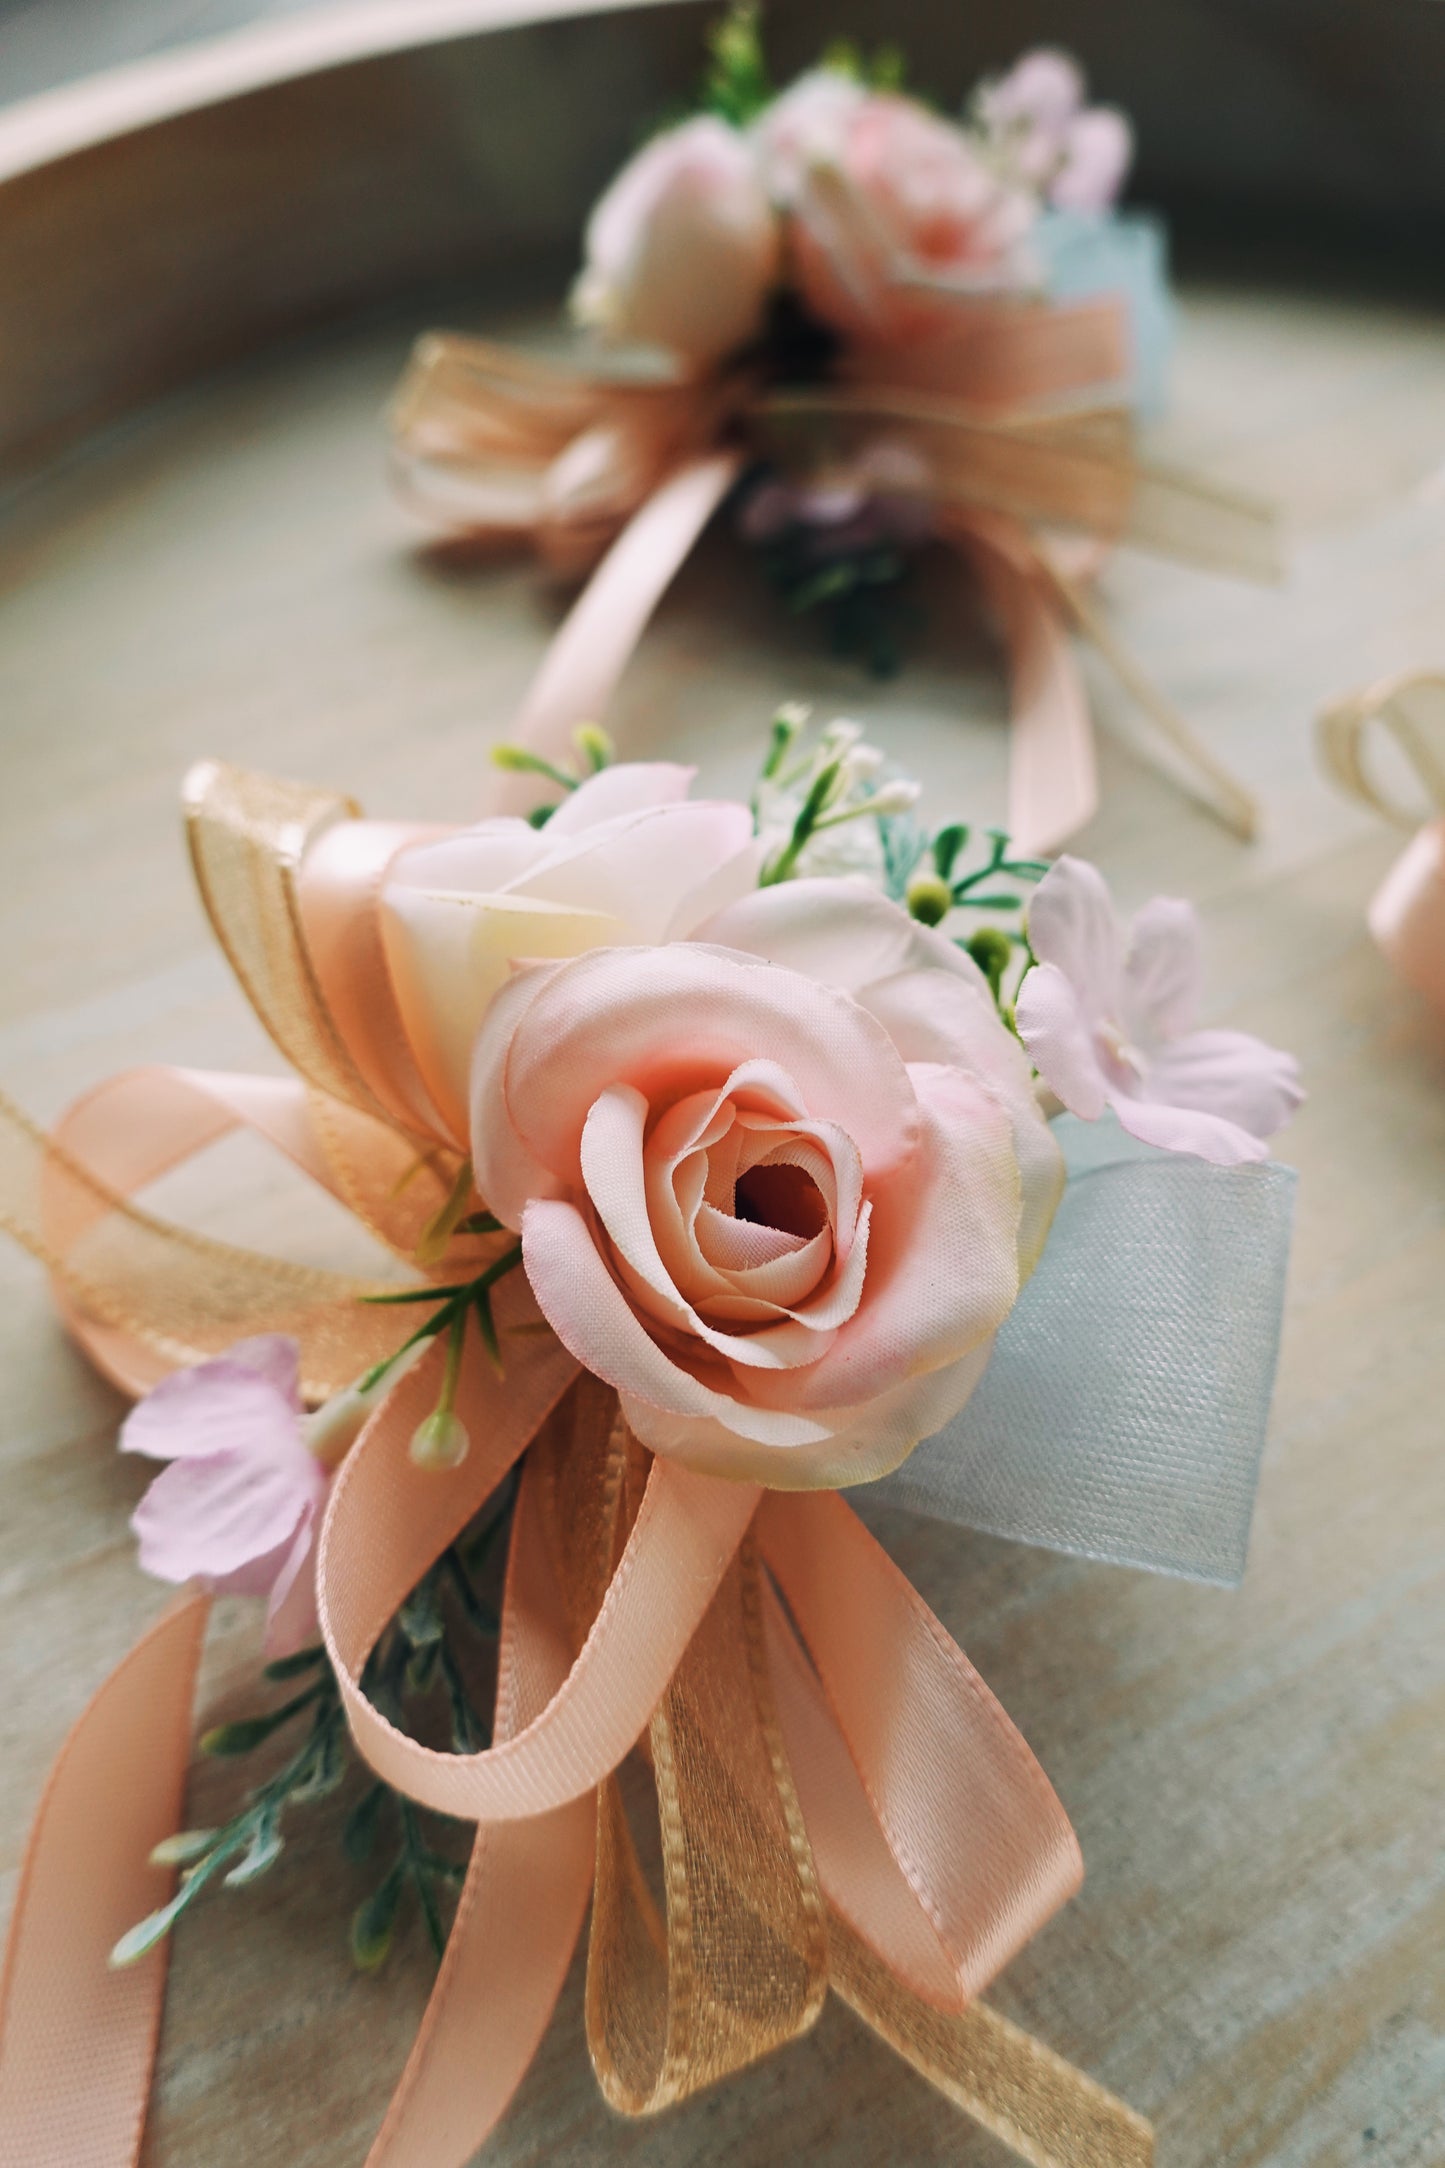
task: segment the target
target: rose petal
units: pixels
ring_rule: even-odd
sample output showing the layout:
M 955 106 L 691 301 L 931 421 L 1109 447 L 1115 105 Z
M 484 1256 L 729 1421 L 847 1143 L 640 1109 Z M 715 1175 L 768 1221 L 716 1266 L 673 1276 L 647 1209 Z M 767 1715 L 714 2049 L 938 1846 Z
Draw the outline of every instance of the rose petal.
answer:
M 388 889 L 400 886 L 477 894 L 494 894 L 544 858 L 548 847 L 543 835 L 523 819 L 497 817 L 457 831 L 453 834 L 405 849 L 394 860 L 388 876 Z
M 513 961 L 568 958 L 627 940 L 626 925 L 603 911 L 517 894 L 480 895 L 391 887 L 382 898 L 380 921 L 387 960 L 409 1042 L 424 1079 L 453 1137 L 460 1142 L 468 1136 L 468 1082 L 475 1041 L 487 1009 L 509 977 Z
M 740 858 L 745 868 L 752 865 L 753 827 L 749 809 L 731 801 L 700 801 L 649 807 L 562 837 L 559 848 L 509 887 L 510 896 L 545 898 L 549 904 L 608 915 L 624 930 L 618 940 L 652 944 L 664 941 L 673 922 L 688 915 L 687 903 L 718 869 Z M 707 914 L 705 901 L 690 921 L 695 925 Z
M 560 803 L 546 824 L 543 848 L 548 849 L 557 838 L 567 837 L 620 816 L 686 801 L 697 769 L 672 763 L 621 762 L 612 764 L 586 779 Z
M 718 1477 L 759 1482 L 780 1489 L 835 1488 L 877 1480 L 897 1467 L 920 1441 L 942 1429 L 964 1405 L 985 1370 L 993 1348 L 991 1339 L 958 1362 L 924 1376 L 902 1380 L 863 1408 L 825 1411 L 836 1427 L 813 1443 L 776 1446 L 741 1440 L 716 1423 L 664 1411 L 623 1391 L 620 1404 L 630 1427 L 646 1448 Z
M 537 1303 L 570 1353 L 595 1375 L 633 1397 L 676 1414 L 711 1419 L 723 1431 L 773 1445 L 807 1444 L 826 1436 L 823 1426 L 805 1416 L 751 1405 L 726 1392 L 714 1390 L 672 1361 L 646 1332 L 601 1259 L 594 1240 L 576 1207 L 561 1200 L 540 1200 L 527 1205 L 523 1227 L 524 1263 Z
M 506 1057 L 505 1096 L 512 1125 L 534 1160 L 570 1186 L 580 1182 L 579 1139 L 587 1110 L 611 1083 L 630 1083 L 651 1103 L 720 1084 L 736 1067 L 764 1052 L 791 1076 L 813 1119 L 837 1122 L 854 1141 L 870 1183 L 910 1156 L 917 1131 L 917 1110 L 904 1068 L 881 1026 L 845 995 L 745 957 L 687 943 L 654 950 L 615 950 L 579 959 L 545 980 L 516 1028 Z
M 1008 1115 L 977 1081 L 959 1071 L 923 1066 L 910 1070 L 920 1115 L 918 1148 L 911 1163 L 875 1191 L 864 1300 L 821 1361 L 793 1378 L 748 1381 L 754 1396 L 810 1409 L 857 1405 L 891 1389 L 901 1375 L 914 1376 L 956 1362 L 992 1335 L 1014 1305 L 1019 1287 L 1018 1235 L 1022 1191 Z
M 589 1112 L 582 1139 L 581 1162 L 585 1190 L 612 1245 L 618 1265 L 631 1290 L 658 1324 L 693 1335 L 728 1361 L 748 1368 L 781 1369 L 816 1359 L 820 1346 L 805 1324 L 788 1318 L 745 1337 L 718 1330 L 679 1294 L 658 1253 L 647 1211 L 642 1155 L 648 1111 L 647 1101 L 633 1088 L 619 1084 L 601 1093 Z

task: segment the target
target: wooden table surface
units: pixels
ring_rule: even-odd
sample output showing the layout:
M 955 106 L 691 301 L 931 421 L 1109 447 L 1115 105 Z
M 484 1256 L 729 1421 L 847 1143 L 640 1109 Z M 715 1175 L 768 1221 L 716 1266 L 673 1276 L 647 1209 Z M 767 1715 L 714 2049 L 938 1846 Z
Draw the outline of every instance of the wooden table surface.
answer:
M 1085 1891 L 996 1984 L 995 2002 L 1158 2120 L 1163 2168 L 1428 2168 L 1445 2158 L 1445 1505 L 1440 1412 L 1445 1396 L 1445 1029 L 1392 981 L 1362 931 L 1362 908 L 1396 844 L 1328 791 L 1312 766 L 1311 717 L 1321 701 L 1381 671 L 1445 657 L 1445 499 L 1419 486 L 1445 457 L 1445 319 L 1344 302 L 1195 290 L 1186 306 L 1169 446 L 1280 498 L 1296 537 L 1290 585 L 1274 594 L 1121 558 L 1103 583 L 1118 626 L 1266 805 L 1262 842 L 1242 848 L 1159 777 L 1114 686 L 1100 678 L 1105 808 L 1084 842 L 1130 904 L 1163 887 L 1199 900 L 1212 944 L 1211 1015 L 1298 1050 L 1312 1097 L 1282 1146 L 1303 1177 L 1282 1368 L 1247 1580 L 1232 1594 L 1055 1557 L 878 1512 L 879 1531 L 1020 1723 L 1074 1816 L 1090 1869 Z M 175 811 L 181 771 L 203 753 L 342 786 L 376 812 L 451 817 L 468 804 L 557 613 L 531 569 L 447 567 L 419 557 L 383 483 L 378 413 L 411 327 L 395 325 L 255 365 L 76 456 L 9 508 L 0 529 L 0 938 L 0 1083 L 43 1116 L 111 1068 L 149 1058 L 227 1067 L 274 1064 L 193 902 Z M 360 1887 L 319 1808 L 266 1884 L 204 1904 L 179 1935 L 147 2161 L 157 2168 L 359 2164 L 415 2025 L 428 1975 L 415 1933 L 378 1980 L 350 1974 L 343 1935 Z M 1 1253 L 0 1866 L 7 1902 L 28 1819 L 63 1729 L 160 1597 L 137 1573 L 125 1519 L 147 1476 L 112 1450 L 120 1404 L 61 1337 L 37 1269 Z M 710 786 L 741 787 L 772 704 L 783 694 L 856 715 L 928 784 L 932 807 L 987 819 L 1001 812 L 1005 732 L 993 658 L 938 586 L 931 634 L 900 683 L 877 689 L 818 656 L 811 628 L 784 625 L 726 536 L 683 574 L 613 718 L 627 754 L 695 753 Z M 503 2164 L 999 2164 L 1006 2158 L 833 2004 L 810 2039 L 652 2125 L 612 2120 L 586 2066 L 578 1973 L 488 2160 Z M 261 1240 L 290 1224 L 290 1189 L 240 1153 L 214 1176 L 229 1231 Z M 255 1621 L 231 1606 L 212 1663 L 223 1698 L 249 1663 Z M 333 1255 L 343 1232 L 313 1214 L 307 1251 Z M 199 1815 L 232 1779 L 202 1776 Z

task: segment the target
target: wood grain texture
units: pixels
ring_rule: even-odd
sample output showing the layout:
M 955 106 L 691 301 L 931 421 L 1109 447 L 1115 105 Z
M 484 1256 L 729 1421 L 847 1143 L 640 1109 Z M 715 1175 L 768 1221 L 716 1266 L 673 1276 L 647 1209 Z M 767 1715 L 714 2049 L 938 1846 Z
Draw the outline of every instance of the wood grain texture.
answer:
M 1084 843 L 1130 904 L 1162 886 L 1200 900 L 1212 942 L 1211 1014 L 1297 1049 L 1313 1096 L 1284 1145 L 1303 1178 L 1282 1373 L 1248 1579 L 1234 1595 L 1064 1560 L 879 1512 L 879 1531 L 1023 1727 L 1075 1818 L 1090 1868 L 1085 1892 L 998 1983 L 998 2005 L 1159 2120 L 1162 2168 L 1435 2168 L 1445 2155 L 1445 1505 L 1438 1412 L 1445 1392 L 1445 1030 L 1389 979 L 1360 917 L 1395 843 L 1330 794 L 1311 765 L 1310 718 L 1321 700 L 1382 670 L 1444 658 L 1445 505 L 1417 488 L 1445 454 L 1445 320 L 1334 303 L 1196 290 L 1187 303 L 1169 448 L 1282 498 L 1295 524 L 1294 575 L 1275 595 L 1121 557 L 1103 583 L 1121 630 L 1268 809 L 1262 843 L 1241 848 L 1159 778 L 1113 688 L 1100 679 L 1105 807 Z M 385 492 L 377 416 L 412 323 L 337 338 L 179 399 L 34 486 L 0 526 L 0 942 L 0 1081 L 41 1115 L 110 1069 L 144 1058 L 267 1068 L 273 1059 L 205 933 L 180 846 L 176 787 L 187 762 L 208 753 L 353 790 L 371 810 L 426 816 L 464 811 L 560 606 L 529 567 L 469 568 L 424 557 Z M 350 1975 L 344 1921 L 362 1888 L 317 1809 L 268 1884 L 205 1904 L 179 1937 L 148 2158 L 153 2168 L 343 2167 L 361 2160 L 421 2008 L 428 1971 L 414 1934 L 378 1981 Z M 124 1521 L 146 1475 L 112 1451 L 119 1405 L 58 1334 L 38 1272 L 2 1252 L 0 1316 L 0 1865 L 8 1894 L 41 1778 L 68 1721 L 159 1599 L 136 1571 Z M 695 755 L 711 787 L 741 787 L 780 694 L 854 714 L 928 784 L 931 806 L 989 819 L 1003 808 L 1002 694 L 992 654 L 945 574 L 933 584 L 930 632 L 904 678 L 880 690 L 818 656 L 812 629 L 781 622 L 751 567 L 723 534 L 687 570 L 623 690 L 615 722 L 625 752 Z M 602 2108 L 586 2064 L 578 1974 L 488 2161 L 522 2164 L 988 2164 L 1006 2159 L 833 2005 L 810 2040 L 654 2124 L 624 2125 Z M 289 1187 L 243 1157 L 218 1174 L 215 1194 L 238 1234 L 290 1234 Z M 215 1642 L 212 1695 L 243 1692 L 254 1623 L 237 1607 Z M 236 1780 L 212 1769 L 197 1781 L 198 1819 Z M 324 1215 L 306 1225 L 308 1250 L 329 1256 L 340 1234 Z

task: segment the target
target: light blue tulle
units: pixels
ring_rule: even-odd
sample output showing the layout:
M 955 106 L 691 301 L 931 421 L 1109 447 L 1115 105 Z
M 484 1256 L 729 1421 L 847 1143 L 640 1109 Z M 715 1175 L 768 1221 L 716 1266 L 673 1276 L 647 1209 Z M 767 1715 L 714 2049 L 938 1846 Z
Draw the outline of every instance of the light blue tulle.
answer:
M 1278 1163 L 1223 1168 L 1135 1143 L 1111 1119 L 1087 1125 L 1065 1115 L 1055 1124 L 1070 1178 L 1041 1261 L 1001 1331 L 985 1376 L 962 1413 L 891 1476 L 854 1494 L 1039 1546 L 1230 1586 L 1242 1576 L 1278 1351 L 1295 1177 Z
M 1035 236 L 1045 264 L 1048 291 L 1058 299 L 1085 299 L 1116 292 L 1124 296 L 1128 309 L 1134 356 L 1131 401 L 1144 415 L 1158 414 L 1165 402 L 1168 364 L 1174 336 L 1174 310 L 1168 282 L 1167 234 L 1159 220 L 1143 212 L 1096 214 L 1048 210 L 1039 221 Z

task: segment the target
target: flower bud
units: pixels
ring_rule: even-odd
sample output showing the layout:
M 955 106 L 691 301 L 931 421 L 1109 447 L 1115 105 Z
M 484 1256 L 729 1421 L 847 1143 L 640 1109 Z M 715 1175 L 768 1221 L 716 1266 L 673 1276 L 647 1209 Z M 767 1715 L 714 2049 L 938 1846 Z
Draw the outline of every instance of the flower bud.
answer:
M 375 1411 L 397 1383 L 422 1357 L 428 1344 L 421 1341 L 394 1358 L 382 1374 L 364 1386 L 354 1384 L 335 1394 L 304 1421 L 303 1436 L 308 1451 L 329 1470 L 338 1467 Z
M 952 909 L 953 899 L 948 883 L 935 873 L 924 872 L 915 876 L 909 884 L 906 895 L 906 901 L 909 914 L 922 924 L 932 927 L 939 925 Z
M 438 1408 L 417 1427 L 410 1444 L 410 1457 L 418 1467 L 439 1472 L 449 1471 L 460 1465 L 470 1450 L 470 1439 L 464 1424 L 454 1411 Z

